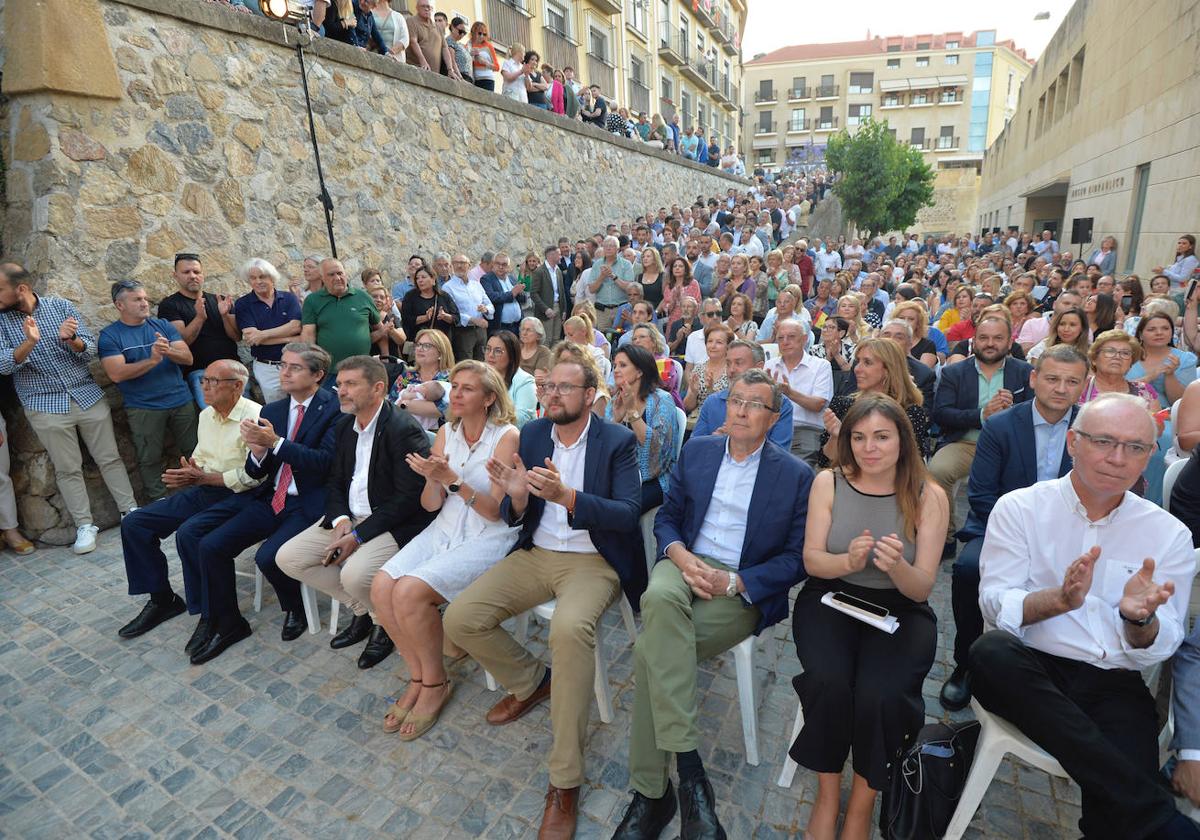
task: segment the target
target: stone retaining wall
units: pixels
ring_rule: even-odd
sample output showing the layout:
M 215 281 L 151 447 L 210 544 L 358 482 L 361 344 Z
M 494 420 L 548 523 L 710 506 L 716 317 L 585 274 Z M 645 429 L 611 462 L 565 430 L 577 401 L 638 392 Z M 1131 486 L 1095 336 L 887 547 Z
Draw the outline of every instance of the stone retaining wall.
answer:
M 94 330 L 115 318 L 107 293 L 114 278 L 136 278 L 146 284 L 154 301 L 175 290 L 170 275 L 172 254 L 189 249 L 203 254 L 209 290 L 242 293 L 232 271 L 248 257 L 265 257 L 294 277 L 304 254 L 328 252 L 297 65 L 295 29 L 196 0 L 76 0 L 72 8 L 98 10 L 103 26 L 82 35 L 98 53 L 93 65 L 114 64 L 121 98 L 113 99 L 111 85 L 88 96 L 33 81 L 30 69 L 73 53 L 71 44 L 29 58 L 28 27 L 5 26 L 5 100 L 0 114 L 7 178 L 2 237 L 6 254 L 24 263 L 39 278 L 40 290 L 75 301 Z M 375 265 L 392 278 L 411 252 L 496 250 L 537 251 L 560 235 L 582 237 L 610 221 L 748 185 L 743 181 L 606 133 L 341 44 L 318 39 L 305 53 L 326 182 L 336 207 L 335 231 L 339 252 L 351 273 Z M 47 461 L 15 410 L 9 410 L 21 518 L 34 534 L 66 525 Z M 9 0 L 6 21 L 27 22 L 41 4 Z M 102 525 L 114 521 L 116 510 L 90 470 Z M 133 465 L 127 437 L 122 435 L 122 449 Z M 58 78 L 52 65 L 41 76 Z

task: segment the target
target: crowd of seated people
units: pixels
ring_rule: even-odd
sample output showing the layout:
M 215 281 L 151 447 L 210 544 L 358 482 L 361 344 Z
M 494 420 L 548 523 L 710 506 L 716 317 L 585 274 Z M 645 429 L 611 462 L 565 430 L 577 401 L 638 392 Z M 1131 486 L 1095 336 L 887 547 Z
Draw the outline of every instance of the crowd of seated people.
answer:
M 925 720 L 921 687 L 934 662 L 938 615 L 928 600 L 941 562 L 951 566 L 955 664 L 939 698 L 947 711 L 977 703 L 1013 723 L 1060 762 L 1083 789 L 1081 829 L 1087 836 L 1198 837 L 1156 777 L 1158 719 L 1139 672 L 1178 653 L 1175 791 L 1200 804 L 1200 722 L 1200 670 L 1187 610 L 1200 532 L 1200 384 L 1195 384 L 1198 295 L 1174 274 L 1139 298 L 1097 271 L 1117 243 L 1078 266 L 1045 236 L 856 242 L 806 240 L 772 225 L 808 199 L 805 184 L 785 182 L 653 211 L 512 261 L 506 253 L 413 255 L 404 265 L 363 270 L 361 288 L 339 260 L 312 256 L 285 290 L 281 269 L 255 257 L 238 272 L 246 293 L 232 297 L 207 290 L 202 254 L 180 253 L 170 267 L 177 291 L 153 308 L 141 283 L 117 281 L 111 291 L 118 319 L 95 334 L 70 302 L 34 291 L 41 285 L 17 263 L 0 263 L 0 363 L 56 469 L 81 554 L 95 549 L 96 529 L 79 472 L 81 435 L 124 517 L 120 527 L 129 593 L 145 603 L 117 635 L 131 641 L 186 611 L 196 618 L 183 655 L 200 666 L 266 628 L 241 614 L 232 563 L 247 548 L 277 595 L 285 642 L 304 636 L 303 586 L 338 600 L 352 616 L 329 645 L 358 649 L 357 666 L 367 670 L 399 653 L 407 679 L 379 715 L 384 732 L 417 740 L 455 710 L 455 685 L 473 660 L 504 689 L 485 724 L 512 725 L 542 701 L 550 704 L 549 783 L 540 837 L 572 837 L 588 768 L 585 761 L 597 622 L 619 598 L 639 612 L 629 770 L 634 793 L 615 837 L 658 837 L 678 811 L 684 837 L 724 837 L 701 754 L 712 742 L 696 700 L 697 664 L 790 617 L 801 674 L 794 682 L 805 720 L 789 754 L 819 780 L 806 836 L 865 838 L 896 753 Z M 94 357 L 119 389 L 139 447 L 140 501 L 120 461 L 106 398 L 88 369 Z M 545 655 L 535 655 L 501 622 L 555 598 Z M 888 635 L 827 603 L 833 595 L 872 604 L 899 620 L 900 631 Z M 12 550 L 27 552 L 7 487 L 0 485 L 0 529 Z M 184 592 L 174 592 L 163 540 L 174 535 Z M 766 255 L 760 262 L 734 250 L 747 229 Z M 644 546 L 639 517 L 653 517 L 655 546 Z M 968 516 L 957 523 L 954 500 L 965 489 Z M 840 797 L 846 760 L 853 770 L 848 799 Z M 1174 490 L 1164 498 L 1163 475 L 1174 462 Z

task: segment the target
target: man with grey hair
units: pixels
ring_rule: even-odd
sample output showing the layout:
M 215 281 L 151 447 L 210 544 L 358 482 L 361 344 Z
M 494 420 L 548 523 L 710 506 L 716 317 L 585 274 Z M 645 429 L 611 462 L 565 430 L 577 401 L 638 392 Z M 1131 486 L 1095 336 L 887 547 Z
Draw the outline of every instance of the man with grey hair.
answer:
M 254 377 L 262 391 L 264 403 L 270 403 L 282 398 L 285 392 L 279 387 L 282 347 L 299 338 L 301 331 L 302 307 L 298 298 L 290 292 L 278 289 L 280 274 L 270 262 L 256 257 L 242 265 L 238 272 L 240 279 L 249 285 L 251 291 L 234 302 L 233 313 L 243 340 L 250 349 Z
M 610 235 L 604 238 L 602 244 L 602 258 L 596 261 L 591 270 L 588 291 L 595 296 L 595 307 L 597 311 L 598 323 L 594 326 L 602 332 L 608 332 L 611 328 L 617 308 L 628 301 L 627 292 L 634 282 L 634 268 L 631 262 L 619 254 L 620 242 L 616 236 Z
M 260 483 L 245 470 L 248 447 L 240 433 L 242 420 L 258 421 L 261 406 L 241 395 L 250 374 L 240 362 L 224 359 L 209 364 L 200 380 L 207 406 L 200 414 L 196 449 L 190 458 L 181 458 L 179 466 L 165 471 L 161 479 L 168 489 L 180 491 L 128 514 L 121 522 L 121 536 L 130 595 L 150 595 L 150 600 L 138 616 L 119 630 L 118 635 L 125 640 L 139 636 L 186 610 L 195 616 L 202 611 L 202 583 L 199 569 L 184 565 L 183 572 L 186 601 L 173 592 L 168 577 L 167 561 L 159 542 L 178 529 L 191 517 L 236 494 L 250 490 Z M 203 633 L 196 633 L 188 644 L 187 653 L 204 640 Z
M 1082 791 L 1079 832 L 1088 837 L 1139 838 L 1198 838 L 1200 830 L 1177 812 L 1172 795 L 1159 775 L 1158 719 L 1141 671 L 1170 657 L 1183 641 L 1196 562 L 1189 529 L 1160 507 L 1129 492 L 1156 449 L 1157 429 L 1141 398 L 1109 392 L 1084 405 L 1067 432 L 1067 450 L 1074 464 L 1068 474 L 1007 493 L 997 501 L 989 516 L 980 558 L 980 606 L 985 622 L 997 629 L 982 635 L 970 648 L 971 689 L 983 707 L 1009 722 L 1059 762 Z
M 790 319 L 780 322 L 776 329 L 776 335 L 781 355 L 767 363 L 765 369 L 780 383 L 783 393 L 793 404 L 793 425 L 791 447 L 792 454 L 814 466 L 821 444 L 820 436 L 823 429 L 823 413 L 833 395 L 832 369 L 828 360 L 822 359 L 805 352 L 808 338 L 808 327 L 799 320 Z
M 730 389 L 724 389 L 711 395 L 701 407 L 692 435 L 699 436 L 715 434 L 720 435 L 728 434 L 726 422 Z M 758 343 L 738 339 L 731 343 L 727 352 L 726 362 L 728 375 L 731 381 L 752 369 L 762 370 L 765 364 L 765 353 Z M 778 418 L 768 431 L 768 439 L 785 450 L 790 449 L 792 437 L 792 421 L 793 409 L 790 401 L 781 399 Z
M 150 316 L 150 304 L 143 284 L 131 281 L 113 284 L 111 293 L 119 318 L 101 330 L 97 342 L 99 356 L 105 372 L 123 396 L 145 494 L 148 502 L 156 501 L 167 494 L 161 478 L 165 435 L 168 427 L 181 455 L 189 458 L 197 443 L 197 416 L 191 393 L 183 378 L 180 367 L 190 365 L 193 354 L 174 326 L 167 321 Z
M 490 320 L 496 316 L 496 310 L 480 281 L 467 279 L 471 261 L 464 255 L 460 254 L 451 259 L 452 275 L 441 289 L 452 298 L 458 309 L 459 321 L 455 326 L 451 336 L 455 360 L 460 361 L 472 359 L 482 360 L 487 338 L 487 328 Z
M 750 368 L 731 385 L 728 401 L 727 435 L 694 437 L 684 446 L 654 528 L 660 550 L 641 601 L 643 626 L 634 648 L 635 690 L 628 765 L 634 796 L 614 836 L 618 838 L 657 838 L 679 810 L 682 837 L 725 837 L 716 813 L 715 797 L 700 756 L 700 746 L 712 746 L 715 734 L 701 729 L 697 693 L 698 664 L 773 626 L 788 615 L 788 591 L 805 577 L 802 559 L 808 499 L 814 471 L 766 439 L 779 418 L 782 389 L 765 372 Z M 679 783 L 677 797 L 669 777 L 672 755 L 677 763 Z
M 516 281 L 510 273 L 510 258 L 506 252 L 501 251 L 488 258 L 489 271 L 484 274 L 479 281 L 493 307 L 493 316 L 489 319 L 487 330 L 489 336 L 503 330 L 518 334 L 522 313 L 522 304 L 527 298 L 524 284 Z
M 710 297 L 703 299 L 699 316 L 702 329 L 691 331 L 687 336 L 684 355 L 685 362 L 688 366 L 688 374 L 696 365 L 706 362 L 708 358 L 704 328 L 720 322 L 723 314 L 721 303 L 719 299 Z
M 911 377 L 924 398 L 924 404 L 930 411 L 935 397 L 937 380 L 936 373 L 926 365 L 911 355 L 913 340 L 912 326 L 907 320 L 897 318 L 886 321 L 881 329 L 878 337 L 892 340 L 901 348 Z M 857 390 L 857 383 L 852 369 L 846 379 L 847 385 L 853 390 Z

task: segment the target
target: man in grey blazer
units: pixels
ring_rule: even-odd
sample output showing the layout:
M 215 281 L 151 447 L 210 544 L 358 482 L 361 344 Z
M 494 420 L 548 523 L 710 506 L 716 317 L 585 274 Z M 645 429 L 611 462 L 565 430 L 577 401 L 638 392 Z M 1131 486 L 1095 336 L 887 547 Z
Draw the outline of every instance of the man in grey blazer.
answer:
M 1200 623 L 1199 621 L 1174 655 L 1172 666 L 1174 682 L 1173 699 L 1175 722 L 1172 748 L 1177 753 L 1177 762 L 1172 779 L 1174 789 L 1176 793 L 1187 798 L 1195 807 L 1200 808 Z
M 534 315 L 542 321 L 547 343 L 551 346 L 561 339 L 564 316 L 571 306 L 562 272 L 558 265 L 560 252 L 558 246 L 547 246 L 544 251 L 544 262 L 533 272 L 530 293 L 533 301 Z

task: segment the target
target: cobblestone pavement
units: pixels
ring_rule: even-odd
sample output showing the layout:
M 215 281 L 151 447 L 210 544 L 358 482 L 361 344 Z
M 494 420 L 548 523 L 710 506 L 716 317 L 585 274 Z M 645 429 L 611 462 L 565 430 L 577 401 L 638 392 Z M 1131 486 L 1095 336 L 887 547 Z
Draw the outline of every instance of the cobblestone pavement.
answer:
M 547 780 L 545 761 L 551 735 L 544 705 L 513 725 L 495 728 L 483 724 L 482 715 L 495 700 L 474 663 L 455 667 L 459 688 L 440 723 L 424 738 L 407 745 L 380 730 L 387 696 L 399 688 L 404 668 L 397 658 L 365 673 L 354 665 L 358 651 L 332 651 L 327 631 L 284 644 L 279 638 L 280 614 L 268 585 L 261 613 L 252 613 L 252 578 L 239 578 L 242 602 L 255 634 L 206 666 L 189 666 L 182 650 L 194 623 L 182 616 L 133 641 L 121 641 L 115 631 L 140 610 L 144 599 L 127 596 L 118 532 L 103 532 L 96 553 L 79 558 L 66 549 L 42 549 L 28 557 L 0 554 L 0 825 L 0 836 L 18 838 L 117 838 L 314 837 L 527 838 L 535 836 Z M 773 629 L 781 656 L 760 647 L 755 656 L 761 765 L 745 764 L 733 659 L 727 655 L 702 665 L 699 685 L 707 738 L 702 751 L 731 839 L 793 837 L 804 827 L 815 792 L 815 776 L 801 769 L 788 791 L 775 786 L 797 704 L 789 678 L 799 670 L 787 622 Z M 601 724 L 593 708 L 579 838 L 608 838 L 628 801 L 627 742 L 632 701 L 631 649 L 615 609 L 606 618 L 605 648 L 617 713 L 613 724 Z M 992 785 L 967 837 L 1047 838 L 1078 837 L 1079 789 L 1024 766 L 1006 763 Z M 942 622 L 938 659 L 925 685 L 927 711 L 941 713 L 936 696 L 947 669 L 952 640 L 948 564 L 941 575 L 933 599 Z M 183 592 L 172 542 L 168 541 L 175 587 Z M 540 628 L 530 645 L 544 651 L 545 630 Z M 253 569 L 249 553 L 239 559 L 239 569 Z M 664 836 L 677 837 L 677 823 Z

